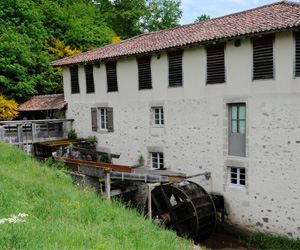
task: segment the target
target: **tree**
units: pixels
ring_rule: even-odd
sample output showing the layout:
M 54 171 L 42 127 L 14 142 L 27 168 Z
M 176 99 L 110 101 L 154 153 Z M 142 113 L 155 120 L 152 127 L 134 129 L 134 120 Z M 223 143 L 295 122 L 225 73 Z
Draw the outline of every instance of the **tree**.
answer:
M 0 1 L 0 92 L 10 99 L 14 98 L 20 103 L 37 94 L 49 94 L 58 93 L 63 91 L 62 82 L 62 78 L 59 70 L 50 66 L 51 60 L 55 60 L 60 58 L 58 51 L 54 52 L 55 49 L 60 50 L 53 45 L 51 50 L 45 42 L 47 40 L 51 44 L 52 39 L 58 39 L 57 41 L 64 41 L 63 48 L 63 56 L 69 56 L 80 48 L 84 51 L 110 44 L 112 40 L 111 34 L 114 33 L 104 22 L 98 7 L 95 3 L 82 0 L 8 0 L 6 1 Z
M 106 23 L 104 21 L 105 17 L 100 14 L 99 7 L 93 2 L 88 3 L 83 0 L 41 0 L 42 4 L 39 6 L 44 16 L 43 21 L 44 26 L 48 31 L 50 35 L 49 38 L 55 38 L 65 42 L 66 45 L 70 45 L 70 49 L 80 48 L 84 52 L 88 50 L 110 44 L 112 38 L 110 34 L 115 32 L 112 29 L 108 28 Z
M 69 44 L 66 46 L 64 41 L 60 41 L 59 39 L 53 38 L 48 42 L 47 40 L 46 43 L 48 46 L 50 54 L 50 57 L 55 60 L 61 59 L 67 57 L 82 53 L 82 50 L 80 49 L 71 49 Z
M 112 42 L 112 44 L 117 43 L 122 41 L 123 40 L 119 37 L 113 37 L 112 40 L 111 44 Z
M 180 8 L 181 4 L 181 0 L 154 0 L 149 2 L 148 6 L 148 10 L 146 14 L 142 20 L 141 27 L 143 32 L 149 32 L 161 30 L 180 26 L 180 20 L 182 16 L 182 11 Z
M 205 14 L 200 15 L 202 16 L 198 16 L 194 22 L 195 23 L 203 21 L 211 19 L 210 18 L 210 16 Z
M 114 32 L 123 39 L 126 39 L 140 34 L 144 32 L 150 32 L 180 26 L 179 22 L 182 15 L 182 11 L 180 8 L 181 4 L 181 0 L 116 0 L 112 1 L 108 0 L 97 0 L 100 11 L 105 18 L 105 21 Z
M 14 98 L 20 101 L 25 101 L 28 97 L 38 93 L 37 88 L 41 88 L 42 92 L 47 91 L 54 91 L 58 87 L 58 83 L 54 81 L 55 77 L 53 70 L 50 66 L 50 59 L 46 48 L 44 42 L 48 35 L 47 31 L 43 26 L 41 22 L 41 14 L 32 1 L 9 0 L 11 1 L 0 1 L 0 68 L 0 91 L 9 98 Z
M 147 9 L 146 0 L 112 0 L 114 1 L 106 0 L 99 0 L 99 6 L 101 14 L 105 17 L 105 20 L 108 26 L 119 36 L 123 39 L 125 39 L 141 34 L 140 25 L 140 20 L 146 15 Z
M 2 95 L 0 95 L 0 120 L 4 121 L 8 120 L 12 120 L 13 118 L 17 117 L 18 113 L 17 109 L 18 107 L 18 103 L 13 100 L 8 100 Z

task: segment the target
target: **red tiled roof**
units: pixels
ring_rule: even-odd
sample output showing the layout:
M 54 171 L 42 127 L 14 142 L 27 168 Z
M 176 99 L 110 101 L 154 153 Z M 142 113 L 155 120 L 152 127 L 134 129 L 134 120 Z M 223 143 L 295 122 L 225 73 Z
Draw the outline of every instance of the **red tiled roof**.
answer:
M 139 54 L 171 48 L 183 46 L 216 40 L 248 35 L 263 32 L 294 28 L 300 25 L 300 3 L 285 1 L 281 1 L 253 9 L 209 20 L 165 30 L 143 34 L 123 41 L 118 43 L 109 45 L 74 56 L 52 62 L 51 66 L 58 66 L 74 64 L 100 60 L 117 57 Z
M 46 95 L 36 96 L 34 97 L 30 100 L 22 104 L 18 107 L 18 111 L 32 111 L 51 110 L 60 110 L 66 106 L 67 106 L 67 102 L 64 99 L 64 94 L 56 94 L 52 95 Z

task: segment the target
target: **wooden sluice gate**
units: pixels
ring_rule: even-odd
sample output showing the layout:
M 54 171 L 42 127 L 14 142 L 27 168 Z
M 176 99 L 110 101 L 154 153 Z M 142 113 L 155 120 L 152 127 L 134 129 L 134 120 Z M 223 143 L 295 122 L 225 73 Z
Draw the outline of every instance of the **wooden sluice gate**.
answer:
M 211 195 L 204 190 L 201 186 L 193 182 L 186 180 L 189 178 L 199 176 L 211 177 L 209 172 L 188 176 L 183 173 L 178 173 L 165 170 L 151 170 L 133 169 L 128 166 L 85 161 L 64 158 L 66 165 L 77 171 L 68 173 L 75 179 L 79 176 L 83 178 L 86 176 L 93 182 L 93 188 L 98 187 L 97 193 L 108 199 L 112 196 L 122 195 L 125 201 L 130 201 L 132 205 L 139 206 L 133 197 L 140 196 L 139 202 L 142 206 L 150 218 L 166 226 L 175 230 L 179 236 L 187 236 L 191 238 L 196 242 L 200 242 L 206 240 L 213 232 L 216 224 L 217 216 L 216 208 Z

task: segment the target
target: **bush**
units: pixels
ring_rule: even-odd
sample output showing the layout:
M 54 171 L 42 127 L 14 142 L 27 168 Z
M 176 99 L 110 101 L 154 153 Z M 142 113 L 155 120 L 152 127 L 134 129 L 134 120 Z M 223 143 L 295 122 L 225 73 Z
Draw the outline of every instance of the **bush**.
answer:
M 68 133 L 68 139 L 77 139 L 77 132 L 76 134 L 75 130 L 70 130 Z
M 49 167 L 57 168 L 59 170 L 67 170 L 67 165 L 66 167 L 65 160 L 63 159 L 59 159 L 59 161 L 57 162 L 53 161 L 53 159 L 54 158 L 50 157 L 45 161 L 45 165 Z
M 99 163 L 109 163 L 108 157 L 104 156 L 101 156 L 99 161 L 101 162 Z

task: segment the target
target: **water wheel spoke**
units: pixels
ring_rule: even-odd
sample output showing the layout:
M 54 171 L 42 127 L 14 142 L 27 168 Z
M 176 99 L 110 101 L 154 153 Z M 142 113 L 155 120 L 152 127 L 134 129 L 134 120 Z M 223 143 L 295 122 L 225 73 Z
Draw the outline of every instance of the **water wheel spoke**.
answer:
M 177 231 L 177 234 L 181 236 L 187 235 L 195 240 L 200 242 L 208 238 L 213 231 L 215 226 L 216 220 L 215 207 L 211 198 L 203 188 L 197 184 L 190 181 L 185 180 L 183 181 L 178 181 L 173 183 L 165 184 L 155 188 L 152 192 L 153 207 L 155 212 L 154 215 L 158 215 L 166 224 L 167 226 L 172 228 Z
M 152 200 L 154 204 L 153 208 L 154 206 L 157 210 L 159 214 L 162 214 L 166 212 L 166 210 L 162 208 L 163 204 L 160 202 L 162 202 L 156 195 L 152 195 Z
M 170 214 L 171 220 L 175 222 L 175 223 L 173 223 L 173 227 L 174 226 L 176 231 L 177 231 L 179 235 L 182 235 L 183 233 L 182 229 L 178 223 L 176 223 L 177 219 L 178 220 L 177 216 L 174 212 L 172 208 L 172 205 L 170 201 L 171 195 L 169 195 L 165 192 L 163 188 L 162 187 L 161 192 L 162 196 L 164 200 L 165 204 L 166 205 L 168 210 Z

